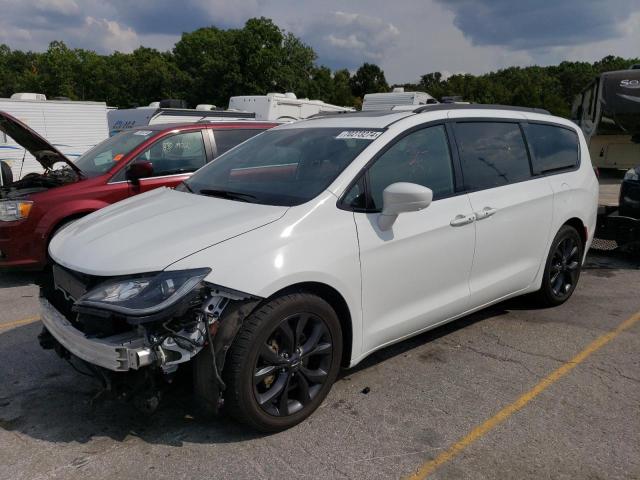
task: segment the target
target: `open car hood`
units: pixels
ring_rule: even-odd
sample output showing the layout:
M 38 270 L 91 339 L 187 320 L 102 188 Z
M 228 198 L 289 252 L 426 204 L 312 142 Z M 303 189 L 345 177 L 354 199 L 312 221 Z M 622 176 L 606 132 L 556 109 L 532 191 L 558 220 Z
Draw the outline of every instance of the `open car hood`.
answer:
M 51 169 L 56 162 L 64 162 L 78 174 L 82 174 L 81 170 L 67 157 L 45 139 L 25 124 L 8 113 L 0 111 L 0 130 L 24 148 L 46 169 Z

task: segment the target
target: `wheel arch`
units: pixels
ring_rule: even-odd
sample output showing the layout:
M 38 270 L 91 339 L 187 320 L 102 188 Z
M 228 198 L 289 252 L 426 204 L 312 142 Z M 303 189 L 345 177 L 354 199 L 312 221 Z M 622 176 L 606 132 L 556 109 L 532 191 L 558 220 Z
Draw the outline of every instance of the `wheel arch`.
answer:
M 583 251 L 585 250 L 588 238 L 588 233 L 585 224 L 579 217 L 573 217 L 564 222 L 562 226 L 567 225 L 571 226 L 576 229 L 581 239 L 582 243 Z
M 342 367 L 347 367 L 350 365 L 353 346 L 353 329 L 352 316 L 348 304 L 342 294 L 332 286 L 319 282 L 310 282 L 304 282 L 296 283 L 281 289 L 268 298 L 272 298 L 283 294 L 295 292 L 304 292 L 316 295 L 324 300 L 332 306 L 336 312 L 341 326 L 343 337 L 343 351 L 341 361 Z

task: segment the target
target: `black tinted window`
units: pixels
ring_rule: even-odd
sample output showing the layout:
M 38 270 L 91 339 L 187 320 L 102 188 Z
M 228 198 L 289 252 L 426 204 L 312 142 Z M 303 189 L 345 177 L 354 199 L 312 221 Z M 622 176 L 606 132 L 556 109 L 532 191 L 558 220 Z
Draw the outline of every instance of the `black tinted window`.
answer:
M 472 190 L 496 187 L 528 179 L 531 175 L 528 157 L 523 137 L 519 125 L 514 123 L 473 122 L 457 123 L 455 129 L 463 171 L 463 175 L 466 188 Z
M 184 188 L 203 195 L 224 196 L 256 203 L 289 206 L 299 205 L 317 196 L 376 138 L 382 134 L 382 130 L 371 130 L 313 127 L 269 130 L 249 140 L 223 155 L 200 170 L 187 181 Z
M 381 209 L 383 192 L 386 187 L 397 182 L 408 182 L 420 184 L 433 190 L 435 199 L 451 194 L 454 190 L 454 179 L 448 142 L 444 126 L 440 125 L 419 130 L 406 136 L 389 148 L 369 169 L 369 177 L 371 188 L 371 195 L 375 209 Z
M 578 163 L 578 138 L 576 133 L 570 130 L 564 128 L 540 124 L 529 124 L 527 127 L 527 137 L 529 144 L 533 151 L 533 168 L 535 173 L 544 173 L 549 171 L 574 168 Z
M 217 155 L 221 155 L 227 151 L 261 132 L 262 130 L 229 129 L 231 130 L 222 130 L 214 131 L 214 135 L 217 151 Z

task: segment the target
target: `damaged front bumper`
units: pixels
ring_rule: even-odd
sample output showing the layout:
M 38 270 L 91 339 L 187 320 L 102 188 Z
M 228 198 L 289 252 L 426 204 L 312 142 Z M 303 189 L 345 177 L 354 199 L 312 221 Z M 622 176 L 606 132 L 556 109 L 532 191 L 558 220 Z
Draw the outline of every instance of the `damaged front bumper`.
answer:
M 156 353 L 150 348 L 144 345 L 144 338 L 134 331 L 117 334 L 106 338 L 89 338 L 82 332 L 76 328 L 44 298 L 40 298 L 42 322 L 51 335 L 67 350 L 75 356 L 87 362 L 115 372 L 124 372 L 137 369 L 151 365 L 156 362 Z

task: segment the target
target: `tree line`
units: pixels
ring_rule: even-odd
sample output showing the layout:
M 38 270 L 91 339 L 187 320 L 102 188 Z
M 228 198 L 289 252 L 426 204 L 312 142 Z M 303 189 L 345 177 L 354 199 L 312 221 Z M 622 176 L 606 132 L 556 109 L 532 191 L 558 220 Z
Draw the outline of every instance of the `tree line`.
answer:
M 171 51 L 162 52 L 152 48 L 140 47 L 130 53 L 115 52 L 106 56 L 86 49 L 71 49 L 60 41 L 53 41 L 45 52 L 12 50 L 8 45 L 0 45 L 0 97 L 7 97 L 16 92 L 39 92 L 51 97 L 67 97 L 71 99 L 105 101 L 108 105 L 123 108 L 146 104 L 165 98 L 181 98 L 193 106 L 199 103 L 210 103 L 225 108 L 230 96 L 292 91 L 300 97 L 308 97 L 339 105 L 360 107 L 364 93 L 385 92 L 391 90 L 383 71 L 375 64 L 365 63 L 353 74 L 346 69 L 332 70 L 316 63 L 317 56 L 313 49 L 292 34 L 281 29 L 268 18 L 253 18 L 241 28 L 224 30 L 212 26 L 184 33 Z M 481 75 L 457 74 L 444 78 L 440 72 L 426 73 L 417 83 L 401 85 L 407 90 L 425 91 L 439 99 L 445 96 L 460 96 L 466 101 L 547 108 L 554 114 L 568 116 L 573 98 L 599 72 L 628 68 L 639 60 L 608 56 L 597 62 L 563 62 L 556 66 L 512 67 Z

